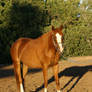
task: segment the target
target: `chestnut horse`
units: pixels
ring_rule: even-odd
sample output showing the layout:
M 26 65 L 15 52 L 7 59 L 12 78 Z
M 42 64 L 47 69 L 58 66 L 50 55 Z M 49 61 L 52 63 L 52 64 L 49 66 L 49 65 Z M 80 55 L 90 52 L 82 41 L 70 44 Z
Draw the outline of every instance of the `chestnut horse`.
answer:
M 56 83 L 57 92 L 60 92 L 60 88 L 58 74 L 58 63 L 60 55 L 63 50 L 63 45 L 62 47 L 63 39 L 62 41 L 63 36 L 62 29 L 64 27 L 60 26 L 59 28 L 54 28 L 54 26 L 52 26 L 52 30 L 44 34 L 38 38 L 37 39 L 25 38 L 21 38 L 19 39 L 12 45 L 10 53 L 11 53 L 12 60 L 14 65 L 14 70 L 16 77 L 17 84 L 19 92 L 24 92 L 24 88 L 23 83 L 25 76 L 28 70 L 28 67 L 33 68 L 41 68 L 43 70 L 44 84 L 44 92 L 47 92 L 47 83 L 48 85 L 47 76 L 47 71 L 48 67 L 53 67 L 53 70 Z M 21 74 L 21 67 L 20 63 L 22 62 L 23 63 L 22 72 Z

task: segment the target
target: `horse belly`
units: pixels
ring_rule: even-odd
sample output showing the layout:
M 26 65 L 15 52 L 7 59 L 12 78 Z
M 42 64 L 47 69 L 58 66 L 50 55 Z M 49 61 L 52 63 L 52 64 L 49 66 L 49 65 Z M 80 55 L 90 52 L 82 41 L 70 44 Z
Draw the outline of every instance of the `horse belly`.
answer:
M 31 52 L 30 54 L 25 52 L 22 56 L 21 59 L 22 62 L 28 66 L 32 68 L 42 68 L 41 63 L 39 59 L 33 51 L 31 55 Z

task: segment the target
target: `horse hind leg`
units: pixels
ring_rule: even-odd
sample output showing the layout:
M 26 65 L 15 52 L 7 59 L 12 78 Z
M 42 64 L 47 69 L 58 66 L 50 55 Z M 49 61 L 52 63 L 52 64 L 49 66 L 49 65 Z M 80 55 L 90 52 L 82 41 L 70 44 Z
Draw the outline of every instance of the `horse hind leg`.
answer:
M 24 92 L 23 84 L 22 83 L 23 81 L 21 76 L 21 72 L 20 61 L 18 60 L 13 62 L 14 64 L 14 70 L 16 78 L 17 85 L 19 92 Z
M 25 77 L 28 71 L 28 66 L 24 64 L 22 64 L 22 68 L 23 66 L 22 70 L 22 74 L 23 82 L 22 80 L 24 91 L 25 89 Z

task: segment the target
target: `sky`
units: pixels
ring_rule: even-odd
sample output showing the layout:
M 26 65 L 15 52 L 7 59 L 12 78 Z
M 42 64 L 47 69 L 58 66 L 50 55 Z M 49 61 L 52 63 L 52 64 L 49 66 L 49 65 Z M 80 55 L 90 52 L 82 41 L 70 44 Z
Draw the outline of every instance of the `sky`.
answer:
M 80 0 L 80 4 L 84 3 L 83 2 L 83 0 Z

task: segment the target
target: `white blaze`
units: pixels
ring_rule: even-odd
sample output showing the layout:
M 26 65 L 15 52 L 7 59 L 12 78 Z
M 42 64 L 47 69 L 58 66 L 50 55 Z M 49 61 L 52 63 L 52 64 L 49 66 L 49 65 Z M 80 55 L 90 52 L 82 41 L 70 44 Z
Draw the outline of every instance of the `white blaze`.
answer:
M 23 86 L 24 85 L 20 84 L 20 92 L 24 92 Z
M 47 92 L 47 88 L 44 88 L 44 92 Z
M 56 33 L 56 39 L 59 46 L 61 53 L 63 50 L 62 41 L 61 40 L 62 36 L 58 33 Z
M 57 92 L 62 92 L 59 90 L 57 90 Z

